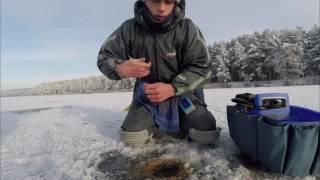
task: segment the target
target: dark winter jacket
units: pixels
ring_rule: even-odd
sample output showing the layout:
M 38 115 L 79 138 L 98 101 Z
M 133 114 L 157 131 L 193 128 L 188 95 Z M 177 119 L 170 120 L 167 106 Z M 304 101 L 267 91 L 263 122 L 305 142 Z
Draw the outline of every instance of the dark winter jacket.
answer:
M 98 58 L 98 66 L 102 73 L 111 79 L 116 80 L 121 79 L 115 71 L 116 64 L 120 64 L 131 58 L 139 58 L 144 57 L 151 62 L 151 70 L 150 74 L 142 79 L 151 82 L 159 82 L 170 83 L 176 88 L 176 95 L 188 94 L 193 92 L 197 89 L 201 89 L 203 84 L 211 75 L 209 56 L 204 39 L 200 31 L 191 20 L 184 17 L 185 11 L 185 0 L 182 0 L 176 7 L 173 13 L 170 21 L 163 25 L 161 29 L 155 29 L 148 24 L 146 16 L 144 14 L 146 8 L 143 1 L 139 0 L 135 4 L 135 17 L 126 21 L 114 32 L 110 36 L 105 42 L 101 48 Z

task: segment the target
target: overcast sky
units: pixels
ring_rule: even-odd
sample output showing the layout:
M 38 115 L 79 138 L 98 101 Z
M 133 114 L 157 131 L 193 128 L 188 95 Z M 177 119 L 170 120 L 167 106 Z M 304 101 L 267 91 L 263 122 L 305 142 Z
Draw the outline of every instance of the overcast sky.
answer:
M 99 48 L 108 35 L 114 31 L 124 20 L 133 17 L 133 8 L 134 0 L 27 0 L 1 0 L 1 89 L 32 87 L 41 82 L 70 79 L 92 75 L 99 75 L 100 73 L 96 65 L 96 59 Z M 308 30 L 315 24 L 319 24 L 319 0 L 244 0 L 238 1 L 226 0 L 222 1 L 214 0 L 187 0 L 187 9 L 186 16 L 192 19 L 201 30 L 208 44 L 223 40 L 229 40 L 240 35 L 257 31 L 262 31 L 267 28 L 272 30 L 287 29 L 293 29 L 297 26 L 301 26 Z

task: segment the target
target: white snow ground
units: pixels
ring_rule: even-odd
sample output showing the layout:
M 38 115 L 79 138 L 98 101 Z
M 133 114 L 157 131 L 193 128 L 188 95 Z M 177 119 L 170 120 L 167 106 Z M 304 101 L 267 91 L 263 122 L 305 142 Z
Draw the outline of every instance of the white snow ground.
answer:
M 119 141 L 118 130 L 126 114 L 122 110 L 130 103 L 132 93 L 119 93 L 72 95 L 15 97 L 1 98 L 1 180 L 13 179 L 104 179 L 128 179 L 123 167 L 128 164 L 143 163 L 152 157 L 171 158 L 179 158 L 186 162 L 186 166 L 192 173 L 189 179 L 292 179 L 292 177 L 266 172 L 243 160 L 242 156 L 229 135 L 226 117 L 226 105 L 233 103 L 229 100 L 236 94 L 247 92 L 255 93 L 272 92 L 281 92 L 288 93 L 290 98 L 290 104 L 302 106 L 320 111 L 320 85 L 308 86 L 253 88 L 225 89 L 213 89 L 205 91 L 206 99 L 209 109 L 217 119 L 217 125 L 222 128 L 220 141 L 217 147 L 203 147 L 190 143 L 185 140 L 173 139 L 143 149 L 126 147 Z M 107 157 L 114 152 L 120 158 L 125 158 L 124 162 L 110 162 L 103 173 L 96 166 Z M 319 179 L 320 175 L 315 176 L 297 177 L 294 179 Z

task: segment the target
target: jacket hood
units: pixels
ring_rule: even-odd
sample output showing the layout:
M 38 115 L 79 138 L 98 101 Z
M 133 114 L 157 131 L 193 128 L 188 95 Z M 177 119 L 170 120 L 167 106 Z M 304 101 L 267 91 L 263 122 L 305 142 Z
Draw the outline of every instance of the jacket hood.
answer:
M 167 26 L 166 25 L 164 30 L 168 30 L 174 27 L 184 18 L 185 14 L 185 0 L 180 0 L 180 3 L 177 3 L 177 4 L 173 12 L 173 19 Z M 139 24 L 144 27 L 149 29 L 151 28 L 147 25 L 146 20 L 143 15 L 143 9 L 146 8 L 147 8 L 144 3 L 143 0 L 138 0 L 135 2 L 134 9 L 135 19 L 138 23 Z

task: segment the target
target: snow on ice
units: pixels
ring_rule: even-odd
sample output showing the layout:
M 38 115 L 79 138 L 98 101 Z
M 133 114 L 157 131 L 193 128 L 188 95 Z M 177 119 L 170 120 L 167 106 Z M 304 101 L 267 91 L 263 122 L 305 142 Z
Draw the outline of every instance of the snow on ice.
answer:
M 205 91 L 206 99 L 209 109 L 217 119 L 217 123 L 222 129 L 220 141 L 216 146 L 201 146 L 191 143 L 186 140 L 163 136 L 153 147 L 137 148 L 126 147 L 119 139 L 118 131 L 126 114 L 123 110 L 131 101 L 132 93 L 119 93 L 72 95 L 15 97 L 1 98 L 1 179 L 110 179 L 128 179 L 143 165 L 152 159 L 180 159 L 190 174 L 189 179 L 260 179 L 264 178 L 273 179 L 293 179 L 290 177 L 268 172 L 246 158 L 235 145 L 229 135 L 226 117 L 226 106 L 233 103 L 229 100 L 236 94 L 247 92 L 253 93 L 274 92 L 283 92 L 289 94 L 290 104 L 302 106 L 320 111 L 320 85 L 310 86 L 251 88 L 228 89 L 211 89 Z M 295 178 L 315 179 L 320 177 L 316 176 L 300 177 Z

